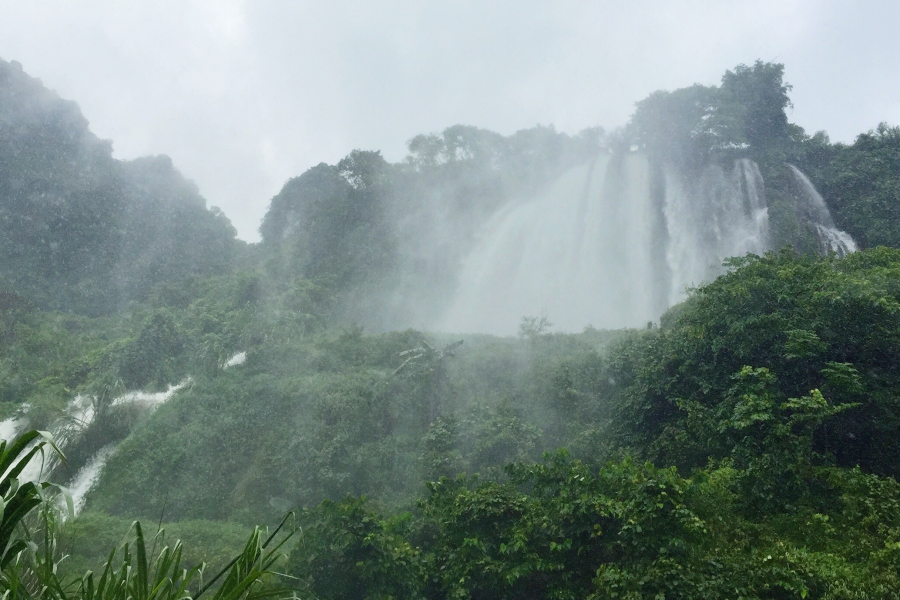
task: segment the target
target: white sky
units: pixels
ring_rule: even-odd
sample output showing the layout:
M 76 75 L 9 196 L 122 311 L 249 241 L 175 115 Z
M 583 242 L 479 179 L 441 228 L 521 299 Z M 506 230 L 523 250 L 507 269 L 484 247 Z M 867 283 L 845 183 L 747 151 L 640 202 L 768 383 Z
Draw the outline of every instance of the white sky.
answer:
M 508 133 L 540 123 L 571 133 L 595 124 L 611 129 L 627 121 L 634 103 L 656 90 L 717 83 L 726 69 L 758 59 L 785 63 L 795 107 L 790 118 L 810 132 L 826 129 L 834 140 L 847 141 L 881 121 L 900 123 L 900 1 L 757 0 L 538 1 L 311 2 L 218 0 L 118 0 L 44 1 L 0 0 L 0 58 L 22 62 L 24 69 L 66 98 L 76 100 L 98 136 L 113 140 L 116 158 L 167 153 L 186 176 L 196 181 L 209 204 L 222 207 L 245 240 L 258 240 L 257 228 L 270 200 L 287 179 L 320 162 L 334 163 L 354 148 L 379 149 L 392 162 L 405 157 L 405 142 L 418 133 L 436 132 L 458 122 Z

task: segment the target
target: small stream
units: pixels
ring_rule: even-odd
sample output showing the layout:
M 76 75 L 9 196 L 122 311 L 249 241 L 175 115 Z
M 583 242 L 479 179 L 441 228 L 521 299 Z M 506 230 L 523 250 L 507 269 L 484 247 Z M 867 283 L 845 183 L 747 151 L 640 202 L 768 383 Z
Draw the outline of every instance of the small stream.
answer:
M 99 477 L 108 459 L 114 452 L 118 444 L 110 444 L 98 450 L 67 484 L 74 503 L 75 514 L 79 513 L 83 507 L 86 495 Z M 94 420 L 94 408 L 88 396 L 78 395 L 70 401 L 64 416 L 50 428 L 56 441 L 64 444 L 66 440 L 78 435 Z M 137 404 L 149 410 L 153 410 L 166 402 L 177 392 L 193 382 L 189 377 L 177 384 L 169 386 L 167 390 L 160 392 L 130 391 L 113 400 L 112 405 Z M 56 465 L 57 460 L 53 452 L 45 452 L 43 457 L 39 454 L 35 455 L 20 475 L 19 479 L 25 481 L 38 481 L 46 477 Z M 10 442 L 28 429 L 30 425 L 25 404 L 21 413 L 0 422 L 0 438 Z M 229 360 L 227 366 L 242 364 L 246 356 L 245 353 L 239 353 Z

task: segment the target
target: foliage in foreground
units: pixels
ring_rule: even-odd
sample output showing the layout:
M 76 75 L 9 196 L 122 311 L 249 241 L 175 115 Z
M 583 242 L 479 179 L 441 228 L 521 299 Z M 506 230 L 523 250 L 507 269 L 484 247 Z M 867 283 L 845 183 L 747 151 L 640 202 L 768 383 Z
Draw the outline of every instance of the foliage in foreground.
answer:
M 60 563 L 63 559 L 58 550 L 58 534 L 62 515 L 58 503 L 63 498 L 72 514 L 71 500 L 66 490 L 45 482 L 26 482 L 18 479 L 29 462 L 51 449 L 64 461 L 50 434 L 30 430 L 12 442 L 0 441 L 0 493 L 2 497 L 0 528 L 0 591 L 5 599 L 38 600 L 194 600 L 208 593 L 211 600 L 254 600 L 288 595 L 287 589 L 266 585 L 264 580 L 281 557 L 280 550 L 291 534 L 275 539 L 289 517 L 266 539 L 260 527 L 254 529 L 240 554 L 218 573 L 204 581 L 204 563 L 188 567 L 182 563 L 183 547 L 180 541 L 164 546 L 156 553 L 157 543 L 162 540 L 162 532 L 158 531 L 148 552 L 148 541 L 139 522 L 133 522 L 134 539 L 110 552 L 98 575 L 89 570 L 83 576 L 65 577 L 60 575 Z
M 751 474 L 728 463 L 713 465 L 686 478 L 675 470 L 626 460 L 594 469 L 561 453 L 539 464 L 509 466 L 509 483 L 481 483 L 470 478 L 446 479 L 430 484 L 430 495 L 420 502 L 418 519 L 412 524 L 409 516 L 384 517 L 355 497 L 307 512 L 309 538 L 293 552 L 289 568 L 311 595 L 320 599 L 355 598 L 680 598 L 900 598 L 900 488 L 895 481 L 853 470 L 819 469 L 806 473 L 828 491 L 824 496 L 795 497 L 792 513 L 759 517 L 749 511 L 742 489 Z

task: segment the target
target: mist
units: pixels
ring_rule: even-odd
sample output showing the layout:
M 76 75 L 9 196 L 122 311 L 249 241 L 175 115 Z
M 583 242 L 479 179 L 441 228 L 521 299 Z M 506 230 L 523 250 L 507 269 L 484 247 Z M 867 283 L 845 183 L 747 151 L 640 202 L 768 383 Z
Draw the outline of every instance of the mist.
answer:
M 377 8 L 342 2 L 287 7 L 273 2 L 110 3 L 106 2 L 31 4 L 2 1 L 0 57 L 14 59 L 64 97 L 76 99 L 98 137 L 112 140 L 117 159 L 166 153 L 212 204 L 223 208 L 244 240 L 259 241 L 258 228 L 269 200 L 288 179 L 323 161 L 333 164 L 352 149 L 379 150 L 392 162 L 403 160 L 409 138 L 462 122 L 508 135 L 541 123 L 571 134 L 596 125 L 611 129 L 626 124 L 635 102 L 657 89 L 675 89 L 694 83 L 715 84 L 724 70 L 757 58 L 787 64 L 786 79 L 794 85 L 792 120 L 811 132 L 827 130 L 834 140 L 846 142 L 881 121 L 900 122 L 898 83 L 886 76 L 898 51 L 890 23 L 898 20 L 897 7 L 891 2 L 847 3 L 796 1 L 745 4 L 686 1 L 609 4 L 567 2 L 546 6 L 540 3 L 390 3 Z
M 900 591 L 900 132 L 894 64 L 896 8 L 889 4 L 655 2 L 624 5 L 584 3 L 285 4 L 166 1 L 162 3 L 57 3 L 49 10 L 9 4 L 0 21 L 0 472 L 0 595 L 11 600 L 231 599 L 664 598 L 883 598 Z

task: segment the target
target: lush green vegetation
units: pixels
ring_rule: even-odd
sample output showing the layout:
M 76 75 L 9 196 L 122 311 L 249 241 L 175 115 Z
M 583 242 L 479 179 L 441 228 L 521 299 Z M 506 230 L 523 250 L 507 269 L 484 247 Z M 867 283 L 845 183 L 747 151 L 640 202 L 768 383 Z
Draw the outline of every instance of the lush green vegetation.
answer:
M 640 103 L 628 128 L 608 135 L 594 128 L 572 137 L 541 126 L 506 137 L 464 125 L 410 140 L 407 160 L 391 165 L 377 152 L 355 150 L 335 165 L 321 164 L 288 182 L 271 203 L 257 248 L 243 249 L 223 215 L 210 209 L 165 157 L 118 163 L 76 110 L 12 65 L 0 62 L 0 101 L 10 116 L 0 130 L 0 418 L 26 414 L 31 427 L 55 429 L 67 461 L 54 463 L 50 481 L 66 483 L 103 448 L 115 448 L 77 518 L 60 521 L 53 485 L 13 482 L 27 443 L 0 447 L 4 521 L 0 522 L 0 590 L 25 597 L 197 597 L 204 583 L 175 564 L 208 562 L 207 576 L 241 557 L 211 594 L 230 599 L 278 593 L 275 579 L 262 582 L 275 557 L 254 524 L 277 524 L 290 509 L 299 511 L 303 531 L 288 544 L 281 584 L 315 598 L 896 598 L 900 593 L 900 455 L 895 441 L 900 421 L 900 276 L 898 130 L 884 125 L 847 145 L 808 135 L 787 119 L 788 91 L 781 65 L 758 63 L 726 73 L 721 85 L 655 93 Z M 453 286 L 455 266 L 481 223 L 504 202 L 548 184 L 564 170 L 604 152 L 623 152 L 636 145 L 657 161 L 699 171 L 709 164 L 750 156 L 761 166 L 779 253 L 733 258 L 726 273 L 644 330 L 555 333 L 545 318 L 525 317 L 518 338 L 439 335 L 395 325 L 426 320 L 438 312 Z M 788 163 L 800 165 L 827 198 L 838 226 L 850 232 L 865 250 L 844 258 L 803 254 L 813 246 L 797 218 Z M 162 391 L 180 382 L 186 385 L 165 403 L 115 401 L 128 390 Z M 154 542 L 131 521 L 160 524 L 185 545 Z M 78 395 L 91 407 L 90 422 L 80 422 L 70 402 Z
M 240 366 L 194 371 L 194 385 L 134 424 L 88 498 L 89 512 L 73 522 L 101 541 L 136 515 L 152 522 L 160 516 L 210 533 L 224 526 L 185 518 L 237 523 L 275 522 L 287 508 L 302 507 L 303 538 L 291 551 L 286 581 L 320 598 L 417 597 L 764 597 L 881 598 L 896 593 L 900 540 L 900 499 L 892 440 L 896 429 L 900 288 L 900 251 L 881 248 L 839 259 L 783 253 L 734 260 L 731 271 L 668 313 L 656 329 L 552 335 L 534 319 L 525 320 L 519 339 L 433 337 L 414 331 L 380 334 L 318 328 L 268 298 L 250 318 L 227 297 L 264 284 L 215 285 L 216 295 L 249 358 Z M 176 332 L 191 332 L 188 313 L 172 318 Z M 100 558 L 73 546 L 77 565 Z
M 313 548 L 299 548 L 291 557 L 291 570 L 316 597 L 607 598 L 630 597 L 861 598 L 896 597 L 899 591 L 900 491 L 897 482 L 894 436 L 896 431 L 900 272 L 900 252 L 879 248 L 842 259 L 801 257 L 788 253 L 736 260 L 731 273 L 696 291 L 690 300 L 667 315 L 659 329 L 629 335 L 585 367 L 603 391 L 592 397 L 584 380 L 571 381 L 572 362 L 560 364 L 545 380 L 566 382 L 540 396 L 562 414 L 563 430 L 583 430 L 591 413 L 607 416 L 593 421 L 614 444 L 592 444 L 590 453 L 578 461 L 565 452 L 547 454 L 540 463 L 518 462 L 486 477 L 461 476 L 434 481 L 408 513 L 387 513 L 356 498 L 326 503 L 305 513 Z M 450 448 L 443 451 L 444 462 L 455 458 Z
M 241 551 L 216 574 L 210 574 L 204 583 L 205 562 L 184 569 L 182 560 L 186 558 L 182 542 L 176 539 L 171 546 L 166 545 L 164 530 L 158 529 L 149 552 L 141 523 L 135 522 L 127 529 L 135 535 L 114 549 L 104 559 L 99 577 L 90 570 L 75 574 L 61 564 L 67 557 L 60 553 L 64 518 L 73 514 L 72 501 L 66 490 L 45 481 L 19 481 L 30 462 L 51 452 L 54 458 L 66 460 L 49 434 L 32 430 L 13 440 L 0 442 L 0 494 L 3 508 L 0 520 L 0 585 L 6 598 L 74 600 L 145 598 L 151 600 L 198 598 L 207 593 L 216 600 L 249 600 L 286 594 L 286 589 L 264 585 L 263 579 L 272 573 L 271 568 L 284 556 L 278 551 L 294 532 L 279 533 L 288 518 L 265 540 L 259 527 L 253 530 Z M 96 553 L 96 545 L 88 551 Z M 86 525 L 83 519 L 77 526 Z M 158 543 L 160 552 L 155 555 Z

